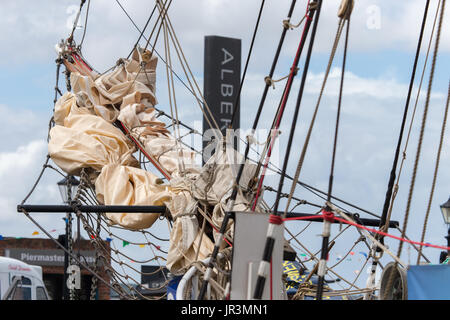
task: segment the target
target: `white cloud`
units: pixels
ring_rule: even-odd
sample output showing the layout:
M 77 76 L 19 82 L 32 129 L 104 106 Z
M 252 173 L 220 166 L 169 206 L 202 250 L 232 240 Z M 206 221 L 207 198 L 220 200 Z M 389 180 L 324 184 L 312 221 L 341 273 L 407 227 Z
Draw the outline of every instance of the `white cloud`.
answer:
M 31 2 L 23 0 L 15 1 L 1 1 L 0 7 L 4 17 L 0 23 L 3 61 L 18 63 L 25 61 L 47 61 L 55 57 L 53 46 L 62 38 L 67 37 L 70 31 L 66 26 L 73 14 L 68 8 L 80 5 L 77 0 Z M 169 15 L 188 58 L 197 71 L 202 64 L 201 56 L 197 53 L 203 51 L 203 36 L 214 34 L 243 38 L 243 53 L 247 53 L 260 4 L 260 1 L 219 1 L 197 0 L 195 1 L 173 1 L 169 11 Z M 377 0 L 362 0 L 356 2 L 352 17 L 350 49 L 359 52 L 375 52 L 379 50 L 415 50 L 422 17 L 424 4 L 421 0 L 389 2 Z M 84 49 L 86 55 L 91 62 L 101 70 L 107 69 L 120 57 L 126 56 L 139 34 L 114 0 L 110 0 L 92 1 L 90 10 Z M 289 2 L 266 2 L 254 51 L 259 53 L 258 65 L 264 66 L 269 64 L 281 33 L 282 27 L 281 23 L 287 14 Z M 329 52 L 337 24 L 337 11 L 340 1 L 325 1 L 322 9 L 315 51 Z M 147 3 L 135 0 L 122 2 L 122 4 L 141 29 L 144 25 L 153 7 L 153 2 Z M 289 55 L 296 46 L 299 29 L 288 32 L 284 53 Z M 381 22 L 379 30 L 368 27 L 368 22 L 372 17 L 370 7 L 379 8 Z M 444 23 L 441 41 L 441 50 L 448 52 L 450 48 L 450 28 L 445 27 L 447 19 Z M 306 1 L 297 2 L 292 21 L 296 22 L 304 15 Z M 434 16 L 435 3 L 431 3 L 429 24 Z M 80 40 L 83 29 L 76 31 L 76 39 Z M 80 18 L 80 25 L 84 24 L 85 10 Z
M 39 163 L 41 159 L 45 159 L 46 146 L 46 142 L 41 140 L 32 140 L 32 141 L 24 145 L 18 147 L 15 151 L 9 152 L 4 152 L 0 153 L 0 197 L 2 205 L 1 215 L 0 219 L 11 218 L 16 212 L 16 207 L 20 202 L 19 197 L 26 197 L 25 191 L 27 188 L 31 188 L 33 177 L 35 180 L 36 172 L 39 168 Z

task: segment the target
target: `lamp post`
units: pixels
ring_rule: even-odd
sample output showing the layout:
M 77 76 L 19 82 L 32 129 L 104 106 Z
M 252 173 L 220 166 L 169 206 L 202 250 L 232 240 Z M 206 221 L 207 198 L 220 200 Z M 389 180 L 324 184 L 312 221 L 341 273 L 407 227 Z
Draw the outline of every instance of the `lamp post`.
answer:
M 76 191 L 77 186 L 79 185 L 79 181 L 73 176 L 70 175 L 57 183 L 63 202 L 67 204 L 70 204 L 72 200 L 72 196 Z M 70 300 L 69 291 L 67 285 L 67 278 L 68 280 L 67 272 L 69 265 L 69 257 L 67 252 L 65 252 L 64 257 L 64 262 L 63 285 L 63 300 Z M 69 239 L 72 235 L 71 229 L 69 232 L 69 224 L 71 221 L 71 213 L 67 212 L 64 219 L 66 224 L 65 229 L 65 246 L 66 250 L 69 250 Z
M 440 205 L 440 207 L 443 217 L 444 221 L 447 225 L 449 227 L 448 229 L 448 233 L 446 237 L 447 241 L 447 247 L 450 247 L 450 197 L 444 204 Z M 447 253 L 448 256 L 450 254 L 450 250 L 448 250 Z

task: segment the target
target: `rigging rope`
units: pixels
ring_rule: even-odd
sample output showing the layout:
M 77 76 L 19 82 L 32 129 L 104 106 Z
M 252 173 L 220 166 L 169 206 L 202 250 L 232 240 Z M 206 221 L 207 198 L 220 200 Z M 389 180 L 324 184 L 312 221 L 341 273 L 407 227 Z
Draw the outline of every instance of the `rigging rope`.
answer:
M 392 238 L 400 241 L 400 243 L 404 243 L 403 242 L 437 249 L 450 250 L 450 247 L 431 244 L 432 243 L 425 243 L 418 241 L 414 241 L 406 238 L 393 235 L 379 230 L 362 225 L 352 221 L 350 218 L 345 218 L 345 219 L 334 216 L 333 219 L 340 222 L 354 226 L 360 229 Z M 283 221 L 309 220 L 312 219 L 325 219 L 326 216 L 324 214 L 320 215 L 313 215 L 309 216 L 297 217 L 283 218 Z M 338 212 L 341 214 L 343 212 Z
M 426 68 L 428 61 L 429 54 L 431 49 L 432 41 L 439 12 L 439 9 L 441 0 L 439 0 L 436 10 L 435 16 L 431 33 L 429 41 L 426 55 L 419 85 L 412 114 L 409 127 L 407 136 L 404 148 L 402 152 L 402 159 L 400 165 L 399 172 L 397 176 L 389 208 L 388 214 L 387 214 L 385 226 L 382 227 L 381 231 L 387 231 L 386 225 L 388 225 L 390 220 L 395 200 L 398 193 L 399 187 L 399 181 L 401 176 L 404 163 L 406 159 L 406 153 L 408 146 L 417 108 L 422 86 Z
M 88 0 L 88 3 L 86 11 L 85 23 L 83 29 L 83 33 L 82 38 L 78 47 L 78 48 L 81 52 L 82 45 L 83 45 L 86 34 L 87 28 L 88 19 L 89 15 L 89 11 L 91 2 L 91 0 Z
M 337 113 L 336 117 L 335 132 L 331 164 L 328 189 L 327 201 L 331 200 L 332 189 L 333 185 L 335 160 L 337 144 L 338 132 L 339 128 L 342 98 L 346 62 L 347 54 L 348 42 L 350 22 L 350 18 L 349 16 L 346 30 L 346 34 L 344 46 L 343 58 L 341 74 L 339 93 Z
M 412 198 L 420 156 L 427 117 L 431 92 L 435 69 L 438 50 L 439 48 L 440 39 L 442 24 L 445 8 L 445 0 L 442 0 L 441 8 L 434 50 L 433 54 L 430 74 L 427 92 L 425 104 L 421 126 L 419 135 L 419 139 L 416 154 L 410 186 L 408 196 L 406 210 L 404 217 L 404 220 L 402 234 L 402 238 L 404 238 L 406 231 L 410 210 Z M 383 299 L 386 299 L 389 295 L 391 291 L 393 284 L 395 272 L 391 271 L 388 279 L 387 290 L 385 291 Z M 401 241 L 399 245 L 398 250 L 397 257 L 400 257 L 403 247 L 403 241 Z M 397 266 L 396 262 L 392 270 L 396 270 Z
M 304 86 L 311 56 L 321 9 L 322 1 L 318 0 L 311 3 L 309 16 L 310 18 L 305 26 L 304 32 L 305 32 L 307 25 L 309 29 L 310 19 L 314 18 L 314 22 L 304 68 L 296 106 L 291 129 L 291 133 L 289 138 L 289 142 L 292 143 L 292 134 L 297 118 Z M 258 300 L 262 298 L 264 287 L 266 280 L 267 269 L 270 267 L 273 248 L 275 241 L 273 236 L 275 229 L 275 225 L 270 223 L 269 223 L 263 257 L 260 263 L 255 288 L 253 294 L 253 298 Z M 274 208 L 275 215 L 278 215 L 278 207 L 279 195 L 281 192 L 280 187 L 282 184 L 283 174 L 280 179 L 280 183 L 277 194 L 276 204 Z M 285 173 L 287 164 L 287 158 L 285 159 L 282 172 Z M 263 176 L 260 179 L 258 190 L 262 185 Z M 303 33 L 301 43 L 304 43 L 303 38 L 304 40 L 305 33 Z M 266 159 L 265 168 L 267 167 L 267 157 Z M 257 196 L 254 201 L 257 202 Z M 297 52 L 297 56 L 299 56 L 299 52 Z M 288 144 L 288 150 L 290 148 Z
M 434 76 L 435 69 L 440 40 L 442 25 L 443 18 L 445 9 L 445 0 L 442 0 L 441 9 L 437 32 L 436 37 L 435 47 L 434 49 L 431 68 L 429 81 L 424 110 L 420 132 L 418 145 L 415 160 L 411 182 L 404 219 L 402 237 L 404 237 L 407 227 L 412 198 L 413 193 L 414 189 L 416 176 L 419 163 L 423 139 L 427 118 L 429 107 L 430 98 Z M 403 243 L 401 241 L 398 250 L 398 257 L 400 257 L 402 251 Z
M 239 190 L 240 180 L 241 179 L 245 163 L 248 157 L 249 150 L 251 145 L 248 140 L 246 147 L 244 155 L 244 159 L 242 163 L 240 163 L 238 172 L 236 178 L 236 182 L 233 187 L 232 193 L 228 202 L 227 207 L 230 211 L 234 206 L 234 204 Z M 268 91 L 269 85 L 266 83 L 264 90 L 256 115 L 253 125 L 251 135 L 253 135 L 258 123 Z M 272 64 L 269 76 L 272 77 L 277 64 L 282 45 L 283 45 L 287 29 L 285 27 L 282 32 L 278 46 Z M 222 241 L 222 237 L 218 237 L 216 241 L 213 252 L 210 259 L 207 270 L 209 275 L 211 269 L 212 271 L 213 264 L 216 258 Z M 198 298 L 200 300 L 204 299 L 209 278 L 205 277 L 202 284 Z M 295 6 L 296 0 L 292 0 L 290 8 L 288 13 L 288 17 L 290 18 Z M 225 228 L 229 218 L 227 214 L 222 222 L 221 230 Z
M 388 213 L 389 205 L 392 197 L 393 187 L 396 175 L 397 165 L 405 125 L 409 107 L 409 103 L 414 83 L 415 75 L 418 61 L 420 54 L 420 50 L 425 27 L 428 14 L 428 11 L 430 0 L 427 0 L 424 11 L 421 28 L 418 41 L 415 58 L 408 91 L 403 117 L 396 149 L 393 163 L 391 171 L 387 190 L 380 223 L 380 228 L 386 231 L 386 226 L 389 222 L 386 220 Z M 382 237 L 379 241 L 383 242 Z
M 258 181 L 258 186 L 253 200 L 252 211 L 255 210 L 260 194 L 268 165 L 272 152 L 274 144 L 279 133 L 278 130 L 282 119 L 292 86 L 292 83 L 297 73 L 297 68 L 304 45 L 306 42 L 306 38 L 317 6 L 317 2 L 309 3 L 307 9 L 308 17 L 301 36 L 297 50 L 283 94 L 277 112 L 276 116 L 274 119 L 274 124 L 272 125 L 270 134 L 260 161 L 256 170 L 255 171 L 255 177 L 259 172 L 261 163 L 267 149 L 267 154 L 265 160 L 262 173 Z M 312 41 L 310 44 L 305 62 L 300 90 L 302 95 L 304 84 L 306 80 L 306 73 L 309 66 L 309 60 L 312 48 Z M 297 99 L 296 112 L 298 113 L 299 105 L 299 98 Z M 297 114 L 295 114 L 293 119 L 296 123 Z M 287 171 L 283 170 L 281 171 L 284 173 Z M 315 30 L 313 26 L 313 33 Z
M 435 168 L 433 178 L 432 185 L 430 193 L 426 212 L 422 231 L 421 242 L 424 242 L 430 210 L 434 192 L 440 160 L 441 153 L 444 137 L 446 125 L 449 106 L 450 98 L 450 81 L 449 83 L 448 94 L 445 108 L 443 120 L 440 137 L 439 145 L 436 157 L 435 164 Z M 422 245 L 419 249 L 419 254 L 417 260 L 417 264 L 419 264 L 422 250 Z

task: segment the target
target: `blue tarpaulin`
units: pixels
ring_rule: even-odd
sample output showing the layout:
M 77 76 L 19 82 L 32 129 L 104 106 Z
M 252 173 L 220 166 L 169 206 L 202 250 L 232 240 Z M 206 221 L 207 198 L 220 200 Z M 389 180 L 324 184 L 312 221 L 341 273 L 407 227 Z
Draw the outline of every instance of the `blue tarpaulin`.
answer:
M 417 265 L 408 267 L 407 274 L 408 300 L 450 300 L 450 265 Z

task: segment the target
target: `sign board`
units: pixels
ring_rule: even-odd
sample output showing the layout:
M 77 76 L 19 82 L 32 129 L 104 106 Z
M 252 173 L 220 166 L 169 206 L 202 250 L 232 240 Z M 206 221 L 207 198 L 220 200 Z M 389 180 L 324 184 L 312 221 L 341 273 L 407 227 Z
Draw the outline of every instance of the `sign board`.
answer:
M 265 214 L 259 214 L 252 212 L 235 212 L 234 243 L 242 244 L 233 248 L 233 253 L 231 275 L 231 287 L 230 300 L 252 300 L 258 274 L 258 269 L 263 256 L 266 239 L 266 232 L 268 228 L 269 220 L 269 216 Z M 269 300 L 271 295 L 269 290 L 272 289 L 272 294 L 273 300 L 283 300 L 287 299 L 284 285 L 282 281 L 283 265 L 283 245 L 284 241 L 283 234 L 283 228 L 276 228 L 274 234 L 274 244 L 272 258 L 272 277 L 267 277 L 264 289 L 262 299 Z M 249 232 L 249 230 L 265 230 L 262 232 Z
M 213 117 L 223 135 L 225 135 L 232 122 L 233 114 L 235 112 L 232 129 L 237 130 L 240 126 L 240 114 L 238 104 L 236 105 L 240 85 L 241 63 L 241 40 L 239 39 L 216 36 L 205 36 L 204 61 L 204 96 Z M 213 153 L 220 136 L 217 132 L 214 122 L 208 112 L 205 110 L 206 116 L 203 117 L 203 162 L 206 162 Z M 235 138 L 235 150 L 238 146 L 237 141 Z
M 64 251 L 56 249 L 37 249 L 15 248 L 5 249 L 5 256 L 23 261 L 24 262 L 31 265 L 48 266 L 64 266 Z M 80 250 L 80 255 L 86 259 L 81 258 L 81 262 L 86 262 L 89 264 L 95 264 L 95 251 L 88 251 Z M 75 256 L 78 252 L 74 251 Z

